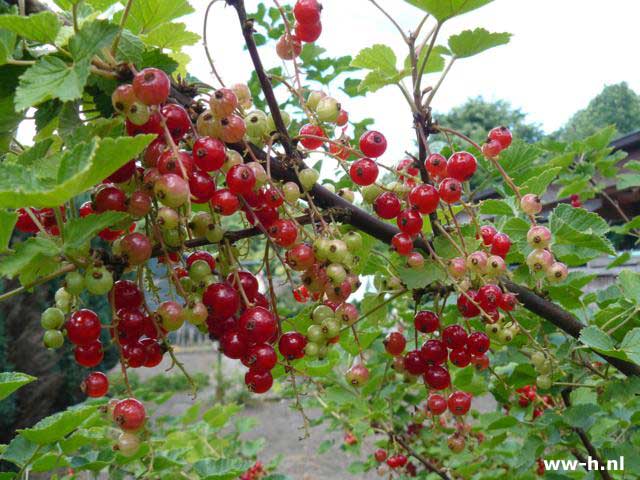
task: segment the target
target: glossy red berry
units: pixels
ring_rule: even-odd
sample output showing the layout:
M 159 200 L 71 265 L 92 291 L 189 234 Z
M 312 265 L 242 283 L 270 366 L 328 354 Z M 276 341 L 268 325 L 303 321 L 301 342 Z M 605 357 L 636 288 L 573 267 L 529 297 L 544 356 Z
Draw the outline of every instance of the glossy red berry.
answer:
M 118 310 L 122 308 L 133 309 L 140 307 L 142 305 L 143 297 L 142 293 L 135 282 L 128 280 L 119 280 L 114 283 L 112 292 L 115 309 Z
M 188 179 L 189 183 L 189 187 L 193 202 L 200 204 L 206 203 L 214 196 L 216 187 L 214 179 L 205 172 L 197 170 L 192 172 Z
M 488 336 L 483 332 L 474 332 L 467 338 L 467 347 L 469 351 L 473 354 L 478 355 L 482 355 L 488 351 L 490 346 L 490 340 Z
M 228 172 L 226 176 L 226 182 L 229 189 L 234 195 L 246 195 L 251 193 L 256 183 L 256 178 L 252 169 L 248 166 L 244 164 L 237 165 L 234 165 Z
M 367 131 L 361 136 L 359 144 L 361 150 L 365 157 L 377 158 L 385 153 L 387 146 L 386 138 L 380 132 L 374 131 Z
M 298 0 L 295 5 L 293 10 L 294 16 L 297 22 L 305 24 L 319 22 L 322 7 L 318 0 Z
M 285 248 L 292 246 L 296 242 L 298 235 L 298 230 L 294 222 L 290 220 L 277 220 L 269 229 L 269 233 L 278 245 Z
M 241 205 L 238 197 L 227 189 L 220 189 L 215 192 L 211 198 L 211 204 L 215 212 L 225 216 L 229 216 L 235 213 L 239 210 Z
M 495 141 L 499 143 L 502 149 L 506 149 L 511 145 L 512 141 L 512 134 L 508 128 L 504 126 L 500 126 L 491 130 L 488 135 L 489 140 Z
M 257 372 L 267 372 L 273 369 L 277 362 L 277 355 L 273 347 L 268 344 L 264 343 L 251 346 L 247 351 L 245 355 L 242 359 L 242 364 Z
M 447 176 L 462 182 L 469 180 L 473 175 L 477 169 L 477 161 L 473 155 L 464 151 L 453 153 L 447 163 Z
M 115 405 L 113 412 L 113 418 L 116 423 L 122 430 L 129 431 L 135 431 L 141 428 L 144 424 L 146 420 L 146 412 L 143 404 L 135 398 L 128 398 L 120 401 Z
M 125 212 L 127 211 L 126 196 L 122 190 L 113 185 L 108 184 L 99 188 L 94 197 L 94 208 L 97 213 L 102 213 L 108 211 L 118 211 Z
M 471 357 L 469 351 L 464 346 L 463 348 L 453 349 L 449 354 L 449 359 L 451 363 L 460 368 L 464 368 L 469 365 L 471 361 Z
M 315 42 L 320 36 L 322 32 L 322 25 L 320 21 L 314 23 L 297 23 L 295 27 L 295 37 L 303 42 L 310 43 Z
M 499 308 L 505 311 L 512 311 L 516 307 L 518 303 L 516 295 L 510 292 L 504 292 L 501 296 L 498 304 Z
M 157 168 L 161 174 L 174 174 L 184 178 L 184 176 L 188 177 L 194 171 L 193 162 L 193 158 L 186 152 L 182 151 L 176 156 L 172 150 L 167 150 L 158 157 Z
M 210 137 L 202 137 L 194 142 L 193 151 L 193 157 L 196 164 L 201 170 L 208 172 L 216 171 L 220 169 L 226 160 L 226 149 L 224 143 L 217 139 Z
M 187 267 L 192 267 L 193 263 L 199 260 L 205 261 L 209 266 L 212 271 L 216 268 L 216 263 L 215 259 L 211 253 L 200 250 L 202 251 L 197 251 L 191 254 L 187 257 L 186 262 Z
M 151 114 L 149 120 L 145 124 L 141 125 L 137 125 L 131 122 L 127 119 L 125 123 L 127 133 L 129 136 L 133 136 L 141 134 L 156 134 L 160 139 L 164 134 L 164 130 L 162 126 L 160 113 L 156 111 Z
M 270 372 L 258 371 L 251 368 L 245 375 L 245 383 L 250 391 L 257 394 L 261 394 L 267 392 L 271 387 L 273 383 L 273 378 Z
M 482 145 L 481 149 L 482 153 L 486 158 L 490 159 L 495 158 L 500 154 L 503 149 L 500 143 L 494 140 L 490 140 Z
M 304 349 L 307 343 L 306 338 L 301 334 L 297 332 L 287 332 L 281 336 L 278 345 L 280 353 L 286 358 L 290 360 L 298 359 L 304 357 Z
M 377 462 L 384 462 L 387 458 L 387 453 L 386 451 L 382 449 L 379 449 L 374 452 L 374 457 Z
M 286 252 L 286 261 L 288 266 L 297 271 L 303 271 L 312 267 L 316 260 L 312 247 L 306 244 L 300 244 L 295 246 Z
M 91 372 L 85 379 L 80 386 L 82 391 L 89 397 L 96 398 L 104 396 L 108 391 L 109 386 L 109 382 L 107 377 L 104 373 L 100 372 Z
M 210 99 L 210 108 L 213 114 L 216 118 L 223 119 L 232 115 L 238 106 L 239 102 L 237 96 L 233 90 L 229 88 L 220 88 L 214 92 Z
M 265 343 L 276 336 L 278 325 L 275 316 L 268 310 L 262 307 L 254 307 L 246 310 L 240 318 L 238 323 L 240 334 L 251 344 Z
M 447 401 L 442 395 L 438 394 L 430 394 L 427 400 L 427 407 L 430 412 L 434 415 L 439 415 L 445 412 L 447 408 Z
M 152 338 L 142 338 L 139 342 L 144 349 L 145 355 L 146 360 L 145 361 L 144 366 L 148 368 L 152 368 L 160 364 L 163 358 L 163 351 L 161 345 L 157 341 Z M 155 326 L 151 323 L 150 327 L 155 331 Z
M 494 284 L 486 284 L 479 288 L 476 297 L 476 301 L 485 312 L 493 311 L 497 309 L 499 301 L 502 295 L 502 291 L 500 287 Z
M 434 153 L 429 155 L 425 161 L 425 167 L 431 179 L 436 180 L 440 180 L 447 176 L 447 160 L 442 154 Z
M 449 349 L 458 349 L 464 347 L 466 344 L 468 336 L 464 328 L 459 325 L 450 325 L 445 328 L 442 333 L 442 339 L 445 346 Z
M 391 192 L 384 192 L 375 199 L 373 207 L 377 215 L 384 219 L 389 219 L 396 218 L 399 214 L 401 210 L 401 203 L 397 196 Z
M 410 235 L 401 232 L 393 236 L 391 243 L 396 252 L 400 255 L 406 256 L 410 254 L 413 249 L 413 241 Z
M 105 179 L 105 182 L 114 183 L 122 183 L 126 182 L 132 178 L 136 171 L 136 167 L 135 160 L 127 163 L 121 167 L 115 172 Z
M 417 313 L 414 319 L 414 325 L 416 329 L 420 332 L 425 333 L 432 333 L 439 329 L 440 325 L 440 321 L 438 315 L 434 312 L 425 310 Z
M 406 347 L 406 339 L 402 333 L 398 332 L 390 332 L 385 338 L 383 342 L 386 350 L 390 355 L 396 356 L 401 355 L 404 351 Z
M 226 282 L 239 291 L 241 285 L 242 290 L 249 301 L 253 301 L 258 294 L 259 285 L 255 276 L 249 272 L 245 271 L 241 271 L 234 273 L 230 273 L 227 277 Z M 239 284 L 237 283 L 239 278 Z
M 138 73 L 134 78 L 132 84 L 135 95 L 138 100 L 147 105 L 158 105 L 164 103 L 167 99 L 169 95 L 171 86 L 169 77 L 161 70 L 154 68 L 145 68 Z
M 412 236 L 418 235 L 421 231 L 423 226 L 423 220 L 421 215 L 416 209 L 410 208 L 412 209 L 406 209 L 400 212 L 400 213 L 397 217 L 397 223 L 398 227 L 402 232 Z
M 408 199 L 411 205 L 418 209 L 421 214 L 429 214 L 435 212 L 438 206 L 440 199 L 437 189 L 431 185 L 425 184 L 421 184 L 414 187 L 409 193 Z
M 167 104 L 162 107 L 161 112 L 171 136 L 175 142 L 179 141 L 191 130 L 192 124 L 188 113 L 182 106 L 175 104 Z
M 445 346 L 441 340 L 431 339 L 423 344 L 420 350 L 420 354 L 424 362 L 428 365 L 441 365 L 446 361 L 447 357 L 447 350 Z
M 140 265 L 146 262 L 151 257 L 152 251 L 152 246 L 150 240 L 144 233 L 134 232 L 123 237 L 120 244 L 122 255 L 127 261 L 129 265 Z
M 505 258 L 509 251 L 511 246 L 511 241 L 510 237 L 506 234 L 502 233 L 498 233 L 494 236 L 491 248 L 491 254 L 499 256 Z
M 459 201 L 462 195 L 462 187 L 461 183 L 457 180 L 453 178 L 445 178 L 440 184 L 438 190 L 441 199 L 445 202 L 449 204 L 455 203 Z
M 101 327 L 100 319 L 96 313 L 87 309 L 82 309 L 73 313 L 65 325 L 68 337 L 70 342 L 76 345 L 88 345 L 94 342 L 100 337 Z
M 480 314 L 480 310 L 477 305 L 477 301 L 476 298 L 477 292 L 473 290 L 467 290 L 466 295 L 461 293 L 458 298 L 457 303 L 457 307 L 460 312 L 465 318 L 469 318 L 474 317 Z
M 248 348 L 247 342 L 241 333 L 232 328 L 232 329 L 225 331 L 220 339 L 220 348 L 225 356 L 231 359 L 240 359 L 245 356 Z
M 438 390 L 442 390 L 446 388 L 451 384 L 451 380 L 449 372 L 441 366 L 436 365 L 432 365 L 427 367 L 427 369 L 424 375 L 424 380 L 427 385 L 431 388 Z
M 313 138 L 305 138 L 305 136 L 321 137 L 326 138 L 325 134 L 322 128 L 319 126 L 311 124 L 305 124 L 300 130 L 299 134 L 301 138 L 300 142 L 306 149 L 314 150 L 322 146 L 323 142 L 321 139 Z
M 424 374 L 427 366 L 419 350 L 414 350 L 407 353 L 404 358 L 404 367 L 406 371 L 413 375 L 419 375 Z
M 240 298 L 236 290 L 230 285 L 226 283 L 215 283 L 206 288 L 203 295 L 203 302 L 209 309 L 212 317 L 221 320 L 231 317 L 237 312 L 240 307 Z
M 373 184 L 377 179 L 379 172 L 377 164 L 372 160 L 368 158 L 362 158 L 353 163 L 350 168 L 350 175 L 353 182 L 361 186 L 367 186 Z
M 448 407 L 450 411 L 453 415 L 460 416 L 465 414 L 469 411 L 471 404 L 472 399 L 471 395 L 465 392 L 459 391 L 455 391 L 449 396 L 447 401 Z
M 89 368 L 95 367 L 101 363 L 104 357 L 104 352 L 100 341 L 97 340 L 86 345 L 79 345 L 74 348 L 74 356 L 77 363 L 82 366 Z
M 495 227 L 491 225 L 484 225 L 480 227 L 480 232 L 484 246 L 490 246 L 493 242 L 494 237 L 498 233 Z

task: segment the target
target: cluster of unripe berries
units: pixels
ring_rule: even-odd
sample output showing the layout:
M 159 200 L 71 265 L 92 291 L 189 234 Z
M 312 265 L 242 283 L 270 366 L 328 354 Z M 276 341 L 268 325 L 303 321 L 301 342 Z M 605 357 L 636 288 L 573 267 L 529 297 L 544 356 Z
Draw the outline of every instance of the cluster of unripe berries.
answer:
M 537 275 L 542 275 L 550 282 L 555 283 L 563 281 L 568 277 L 568 268 L 564 263 L 557 261 L 549 248 L 552 240 L 552 235 L 550 231 L 546 226 L 536 225 L 531 227 L 527 234 L 527 242 L 533 249 L 526 258 L 526 262 L 532 272 Z
M 276 51 L 279 57 L 284 60 L 292 60 L 299 56 L 302 50 L 302 43 L 313 43 L 319 38 L 322 32 L 321 16 L 322 6 L 317 0 L 298 0 L 294 6 L 293 12 L 296 22 L 292 32 L 288 26 L 284 34 L 278 41 L 276 45 Z

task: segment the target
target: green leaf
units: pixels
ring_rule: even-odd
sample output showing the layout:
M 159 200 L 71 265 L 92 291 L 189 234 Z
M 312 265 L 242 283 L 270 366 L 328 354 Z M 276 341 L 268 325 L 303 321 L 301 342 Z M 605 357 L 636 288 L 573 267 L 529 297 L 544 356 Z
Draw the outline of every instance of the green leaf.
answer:
M 377 44 L 360 51 L 358 55 L 352 60 L 351 65 L 355 67 L 378 71 L 388 77 L 398 74 L 397 65 L 396 67 L 397 59 L 395 53 L 388 45 Z
M 640 173 L 635 173 L 631 174 L 623 174 L 618 176 L 618 180 L 617 185 L 618 189 L 623 190 L 629 188 L 640 186 Z
M 439 72 L 443 70 L 445 66 L 445 60 L 444 55 L 450 55 L 451 53 L 447 47 L 440 45 L 436 45 L 429 53 L 428 48 L 423 48 L 420 52 L 417 61 L 417 66 L 419 67 L 426 57 L 428 52 L 429 56 L 424 70 L 425 74 Z M 405 76 L 410 76 L 412 65 L 411 56 L 408 55 L 405 59 L 404 66 L 404 72 Z
M 125 29 L 122 33 L 118 47 L 116 58 L 119 62 L 129 62 L 139 64 L 142 60 L 145 49 L 145 44 L 140 38 Z
M 95 138 L 90 142 L 77 144 L 73 149 L 47 159 L 47 169 L 42 165 L 25 165 L 24 154 L 18 157 L 18 164 L 0 164 L 0 208 L 18 208 L 26 206 L 41 207 L 50 207 L 59 206 L 69 199 L 85 191 L 101 181 L 140 153 L 154 139 L 156 135 L 140 135 L 133 137 L 105 138 Z
M 28 440 L 23 435 L 17 435 L 11 441 L 0 457 L 0 459 L 10 462 L 20 467 L 24 466 L 32 457 L 39 446 Z
M 608 264 L 606 268 L 610 269 L 623 265 L 628 262 L 631 258 L 632 256 L 630 252 L 626 251 L 617 256 L 612 262 Z
M 221 459 L 217 460 L 209 459 L 197 461 L 193 464 L 193 468 L 200 477 L 205 480 L 231 480 L 236 478 L 239 476 L 253 464 L 253 462 L 236 458 L 232 459 Z
M 77 428 L 98 409 L 98 405 L 81 405 L 45 418 L 37 423 L 34 427 L 28 429 L 20 430 L 20 433 L 27 439 L 40 445 L 53 443 L 60 440 Z
M 194 12 L 194 10 L 186 0 L 137 0 L 132 3 L 125 25 L 130 31 L 136 34 L 142 34 L 147 33 L 160 26 L 175 19 Z M 123 12 L 121 11 L 114 15 L 114 21 L 120 22 Z
M 182 47 L 195 44 L 199 41 L 200 37 L 198 34 L 188 31 L 185 23 L 165 23 L 141 38 L 146 44 L 169 50 L 179 51 Z
M 553 168 L 548 168 L 538 175 L 529 179 L 521 185 L 521 193 L 525 194 L 529 193 L 537 195 L 542 195 L 557 176 L 563 169 L 560 167 L 555 167 Z
M 16 33 L 8 30 L 0 30 L 0 65 L 4 65 L 11 58 L 15 48 L 16 38 Z
M 595 326 L 590 326 L 581 330 L 579 339 L 583 343 L 588 346 L 597 350 L 608 351 L 614 350 L 615 347 L 613 339 L 599 328 Z
M 12 212 L 4 210 L 0 210 L 0 254 L 7 252 L 10 240 L 18 217 L 16 212 Z
M 640 274 L 628 269 L 626 269 L 621 271 L 618 277 L 618 282 L 624 294 L 625 298 L 636 303 L 636 304 L 640 304 Z
M 597 419 L 595 415 L 603 410 L 596 404 L 590 403 L 585 404 L 580 404 L 574 405 L 566 409 L 562 417 L 565 422 L 574 427 L 579 428 L 587 429 L 596 422 Z
M 603 236 L 609 231 L 609 227 L 606 221 L 598 215 L 581 208 L 574 208 L 567 204 L 559 204 L 550 216 L 550 227 L 554 235 L 554 241 L 556 245 L 569 245 L 573 247 L 582 247 L 591 249 L 608 254 L 615 254 L 615 249 L 609 240 Z
M 17 245 L 14 253 L 4 256 L 0 261 L 0 275 L 9 278 L 13 278 L 27 271 L 38 268 L 38 264 L 42 261 L 44 257 L 52 257 L 60 253 L 59 246 L 51 239 L 40 237 L 30 237 L 25 241 Z
M 104 20 L 97 20 L 85 24 L 69 41 L 69 49 L 74 63 L 68 64 L 55 55 L 47 55 L 39 60 L 20 77 L 20 82 L 16 91 L 15 106 L 17 112 L 51 99 L 57 98 L 64 102 L 81 98 L 90 72 L 90 61 L 94 54 L 111 43 L 119 27 Z
M 492 33 L 482 28 L 477 28 L 473 30 L 466 30 L 457 35 L 453 35 L 448 39 L 449 48 L 454 56 L 460 58 L 465 58 L 470 57 L 497 46 L 506 44 L 510 41 L 511 33 Z
M 64 249 L 65 253 L 80 249 L 94 238 L 98 233 L 106 228 L 110 227 L 122 222 L 128 218 L 128 213 L 111 211 L 101 214 L 88 215 L 82 218 L 77 218 L 67 221 L 64 226 L 64 239 L 65 237 Z
M 399 267 L 398 270 L 399 276 L 408 289 L 417 289 L 427 287 L 436 282 L 445 280 L 447 276 L 440 265 L 433 261 L 426 260 L 423 267 L 418 269 L 405 267 Z
M 491 2 L 493 0 L 405 0 L 410 4 L 415 6 L 430 14 L 440 22 L 443 22 L 451 18 L 468 12 L 481 7 Z
M 37 378 L 20 372 L 2 372 L 0 375 L 0 400 L 2 400 L 21 387 L 35 380 Z
M 629 331 L 625 336 L 620 345 L 619 349 L 625 353 L 629 359 L 635 363 L 640 365 L 640 328 L 636 327 Z
M 507 428 L 511 428 L 519 423 L 515 417 L 511 416 L 506 416 L 492 422 L 487 428 L 487 430 L 495 430 Z
M 45 11 L 26 16 L 14 15 L 0 15 L 0 29 L 11 31 L 26 39 L 42 43 L 54 44 L 61 24 L 56 14 L 49 11 Z
M 216 405 L 203 413 L 203 421 L 209 425 L 210 427 L 218 429 L 223 427 L 230 420 L 232 416 L 243 410 L 242 407 L 235 404 L 230 404 L 226 405 Z
M 483 200 L 480 206 L 480 213 L 486 215 L 503 215 L 512 217 L 514 215 L 514 211 L 510 205 L 506 201 L 502 200 L 491 199 Z

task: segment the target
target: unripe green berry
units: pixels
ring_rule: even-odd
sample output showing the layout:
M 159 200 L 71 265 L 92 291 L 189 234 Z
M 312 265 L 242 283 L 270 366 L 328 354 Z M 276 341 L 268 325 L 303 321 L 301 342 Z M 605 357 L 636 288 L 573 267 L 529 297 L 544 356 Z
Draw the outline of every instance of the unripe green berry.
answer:
M 63 311 L 58 308 L 50 307 L 43 312 L 41 316 L 41 326 L 46 330 L 56 330 L 61 328 L 65 320 L 65 316 Z
M 65 278 L 65 287 L 67 291 L 73 295 L 78 296 L 84 291 L 85 287 L 84 276 L 80 272 L 76 271 L 72 271 L 67 274 Z
M 43 339 L 43 343 L 46 348 L 57 349 L 63 346 L 64 342 L 64 337 L 61 331 L 57 330 L 47 330 L 44 334 Z
M 314 169 L 310 168 L 306 168 L 299 172 L 298 176 L 300 183 L 305 191 L 311 190 L 318 180 L 320 175 L 318 171 Z

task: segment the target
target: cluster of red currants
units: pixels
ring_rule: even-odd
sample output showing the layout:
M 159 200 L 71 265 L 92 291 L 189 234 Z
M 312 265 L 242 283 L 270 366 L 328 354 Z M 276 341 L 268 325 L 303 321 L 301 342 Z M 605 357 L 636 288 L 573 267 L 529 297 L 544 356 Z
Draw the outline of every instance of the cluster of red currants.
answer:
M 252 466 L 239 477 L 239 480 L 260 480 L 267 476 L 267 472 L 264 467 L 264 466 L 260 461 L 256 461 L 256 463 Z
M 292 60 L 300 55 L 302 48 L 302 42 L 307 43 L 313 43 L 319 38 L 322 32 L 321 16 L 322 6 L 317 0 L 298 0 L 294 6 L 293 13 L 296 21 L 293 33 L 287 23 L 285 32 L 276 45 L 276 51 L 279 57 L 285 60 Z
M 18 230 L 24 233 L 30 233 L 34 234 L 39 232 L 40 226 L 50 235 L 58 236 L 60 233 L 53 208 L 41 208 L 43 209 L 28 208 L 28 212 L 24 207 L 17 210 L 18 218 L 15 227 Z M 64 220 L 65 213 L 64 206 L 60 206 L 60 212 Z
M 543 414 L 544 410 L 548 408 L 553 407 L 555 403 L 552 397 L 548 395 L 541 396 L 537 393 L 537 389 L 536 385 L 526 385 L 515 390 L 518 394 L 518 403 L 520 407 L 525 408 L 534 403 L 534 407 L 532 415 L 534 420 Z

